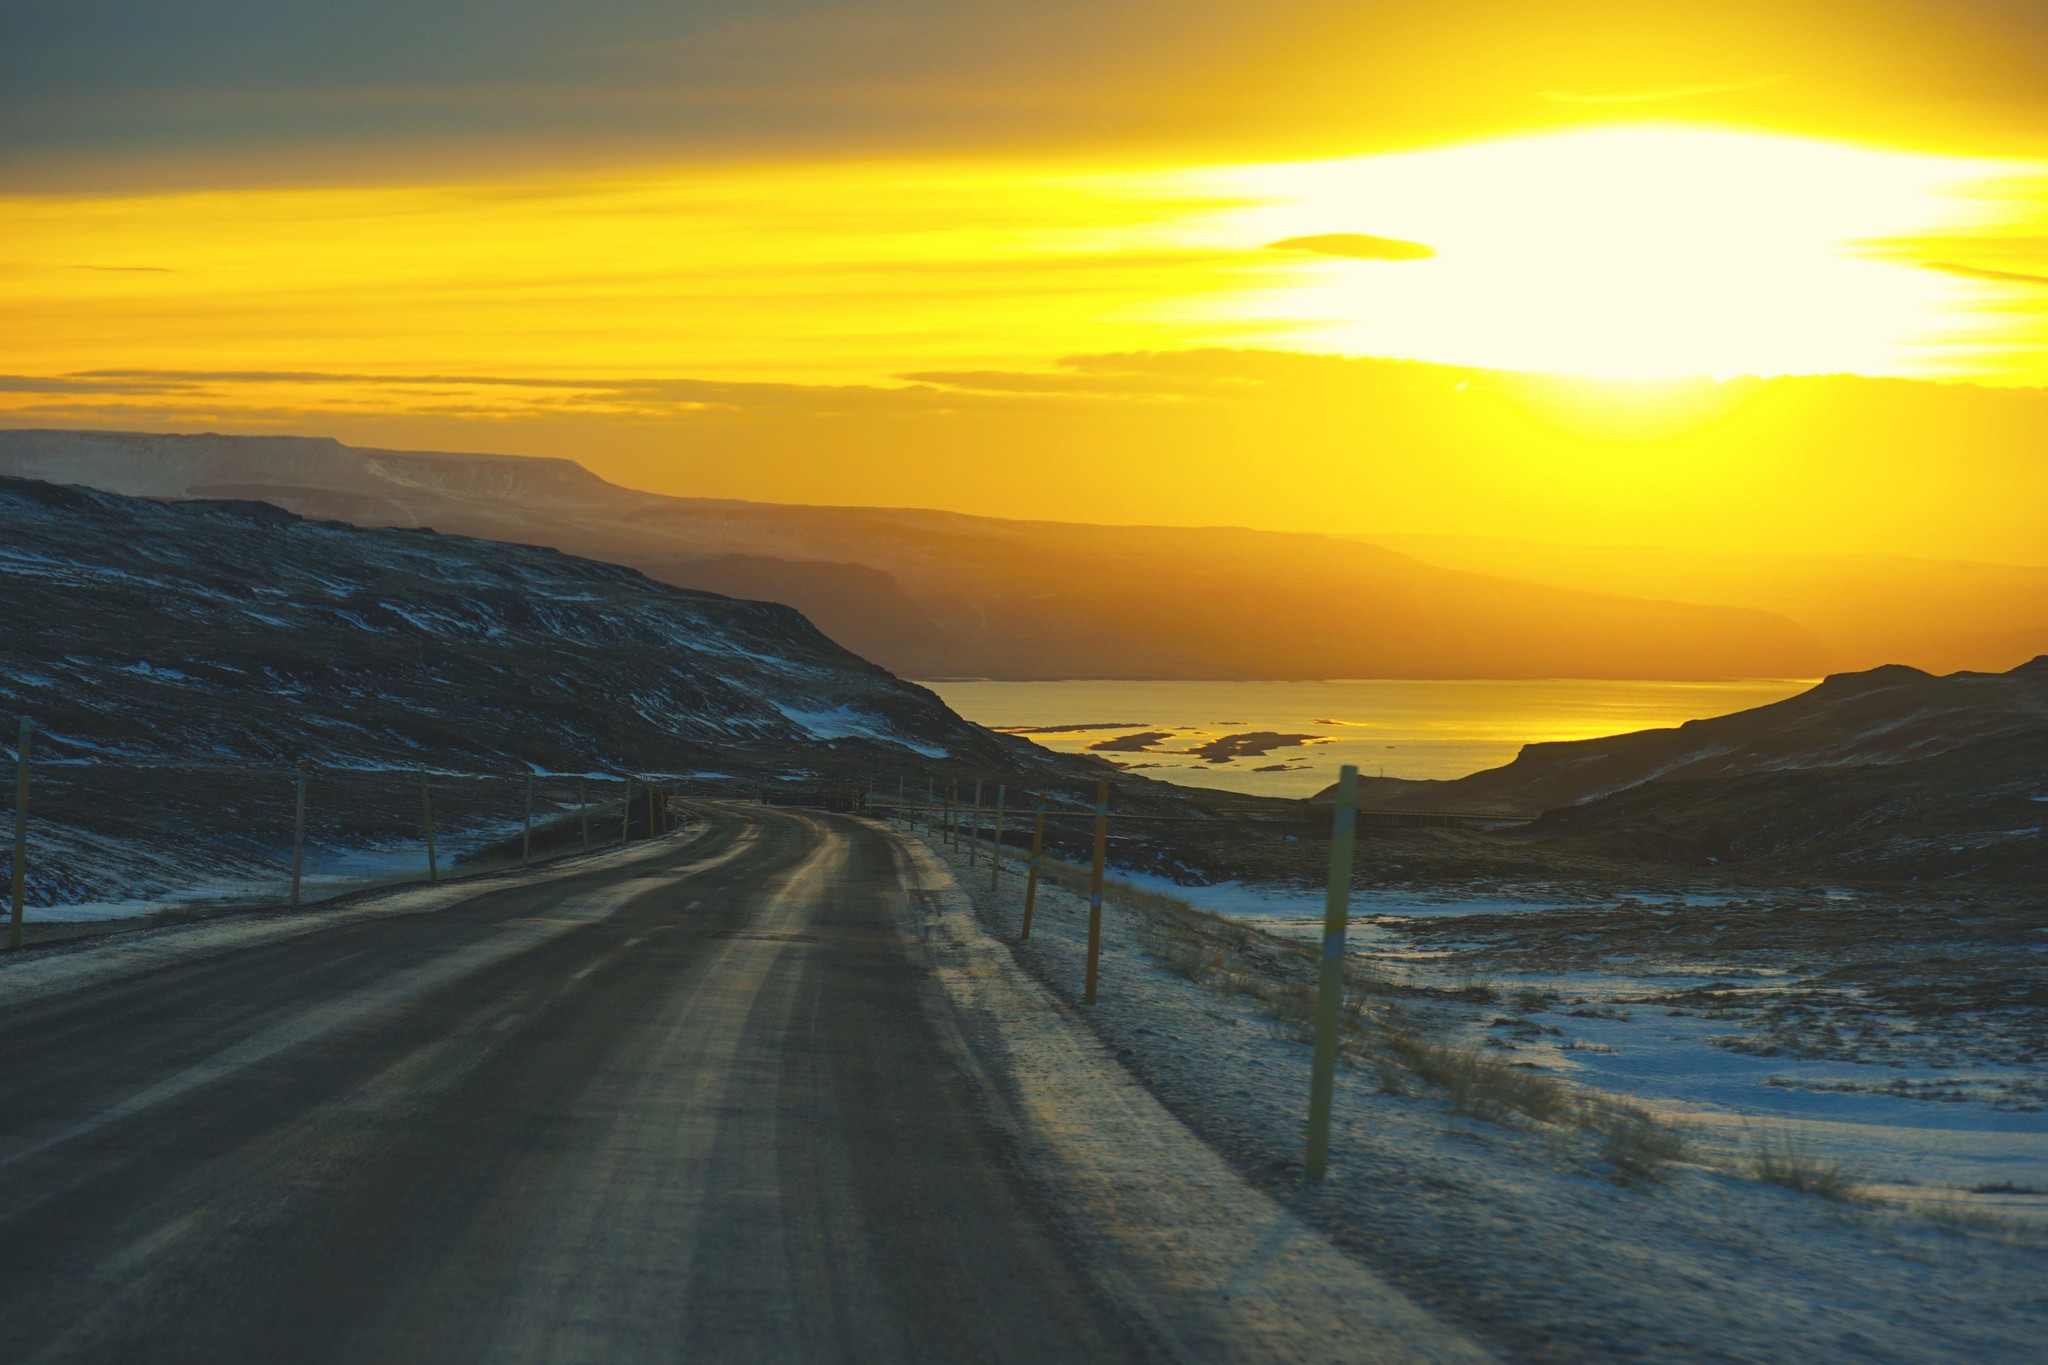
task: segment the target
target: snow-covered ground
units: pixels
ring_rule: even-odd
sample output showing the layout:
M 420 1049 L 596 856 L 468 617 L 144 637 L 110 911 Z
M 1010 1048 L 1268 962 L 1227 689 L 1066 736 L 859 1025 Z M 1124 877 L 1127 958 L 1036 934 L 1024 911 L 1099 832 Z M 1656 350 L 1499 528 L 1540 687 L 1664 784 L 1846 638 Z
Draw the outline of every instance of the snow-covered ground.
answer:
M 1783 971 L 1727 964 L 1622 962 L 1609 969 L 1488 971 L 1482 977 L 1502 1001 L 1547 1001 L 1535 1009 L 1483 1008 L 1467 1033 L 1579 1082 L 1627 1097 L 1683 1122 L 1702 1143 L 1734 1159 L 1766 1140 L 1793 1143 L 1898 1198 L 1929 1198 L 2031 1209 L 2048 1220 L 2048 1103 L 2048 1054 L 2022 1066 L 1951 1056 L 1945 1064 L 1900 1060 L 1854 1061 L 1775 1050 L 1767 1038 L 1745 1038 L 1741 1023 L 1677 1005 L 1689 995 L 1775 991 Z M 1350 950 L 1384 972 L 1412 981 L 1449 985 L 1474 979 L 1458 953 L 1418 946 L 1401 928 L 1410 919 L 1584 910 L 1587 906 L 1495 895 L 1422 894 L 1411 889 L 1353 894 Z M 1190 889 L 1158 876 L 1119 872 L 1116 879 L 1288 937 L 1317 941 L 1322 934 L 1323 890 L 1236 883 Z M 1657 908 L 1712 909 L 1728 898 L 1709 894 L 1657 895 Z
M 1368 1063 L 1340 1072 L 1329 1179 L 1318 1187 L 1299 1180 L 1309 1053 L 1298 1032 L 1250 997 L 1170 971 L 1145 912 L 1112 902 L 1105 915 L 1100 1002 L 1085 1016 L 1122 1062 L 1235 1166 L 1419 1302 L 1513 1358 L 1972 1360 L 2037 1358 L 2048 1333 L 2048 1238 L 2023 1207 L 2043 1200 L 2020 1194 L 1972 1196 L 1957 1188 L 1981 1184 L 2042 1187 L 2042 1115 L 1966 1100 L 1943 1103 L 1766 1084 L 1774 1078 L 1814 1082 L 1869 1065 L 1748 1054 L 1708 1040 L 1742 1024 L 1621 1002 L 1723 977 L 1705 970 L 1680 983 L 1626 969 L 1473 982 L 1451 956 L 1407 953 L 1382 962 L 1428 1004 L 1411 1015 L 1483 1056 L 1570 1077 L 1584 1087 L 1633 1097 L 1682 1122 L 1691 1150 L 1644 1178 L 1614 1164 L 1596 1140 L 1568 1124 L 1477 1117 L 1427 1085 L 1395 1085 Z M 1084 898 L 1042 882 L 1035 931 L 1016 958 L 1070 1001 L 1080 996 L 1087 912 Z M 1284 937 L 1316 932 L 1320 891 L 1238 886 L 1192 891 L 1152 880 L 1150 886 Z M 1761 1149 L 1785 1150 L 1826 1161 L 1837 1159 L 1872 1183 L 1861 1197 L 1838 1201 L 1760 1181 L 1752 1160 Z M 992 896 L 988 862 L 946 855 L 996 939 L 1017 943 L 1022 878 L 1006 873 Z M 1354 909 L 1366 916 L 1427 911 L 1436 923 L 1456 913 L 1448 901 L 1364 896 Z M 1413 947 L 1395 921 L 1365 920 L 1355 946 L 1364 955 Z M 1911 1190 L 1917 1204 L 1876 1197 Z M 1449 990 L 1415 986 L 1440 975 Z

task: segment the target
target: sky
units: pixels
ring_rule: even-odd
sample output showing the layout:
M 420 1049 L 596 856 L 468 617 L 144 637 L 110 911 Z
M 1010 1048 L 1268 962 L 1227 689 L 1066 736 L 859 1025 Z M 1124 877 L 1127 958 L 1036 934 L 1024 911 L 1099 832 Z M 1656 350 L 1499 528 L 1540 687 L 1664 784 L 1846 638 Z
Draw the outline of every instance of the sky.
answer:
M 0 424 L 165 430 L 296 431 L 385 445 L 568 455 L 619 481 L 676 493 L 1332 531 L 1520 534 L 2048 561 L 2023 509 L 2048 502 L 2048 224 L 2048 6 L 2014 0 L 1801 4 L 1458 1 L 1429 6 L 1293 0 L 654 3 L 650 0 L 0 1 Z M 1943 386 L 1908 399 L 1878 379 Z

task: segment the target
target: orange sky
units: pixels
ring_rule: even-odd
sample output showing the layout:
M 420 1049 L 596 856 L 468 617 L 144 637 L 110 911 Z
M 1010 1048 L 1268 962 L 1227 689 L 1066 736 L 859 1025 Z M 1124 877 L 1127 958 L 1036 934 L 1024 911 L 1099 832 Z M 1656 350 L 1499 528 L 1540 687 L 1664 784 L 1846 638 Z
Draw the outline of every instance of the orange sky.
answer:
M 357 8 L 218 0 L 169 16 L 136 0 L 98 0 L 19 19 L 0 51 L 0 423 L 317 433 L 368 442 L 571 455 L 620 480 L 674 492 L 1330 530 L 1517 533 L 1533 522 L 1561 538 L 1882 550 L 2039 562 L 2045 554 L 2015 508 L 2042 505 L 2048 405 L 1953 393 L 1923 436 L 1863 390 L 1792 384 L 1763 397 L 1735 377 L 1845 373 L 2032 388 L 2048 382 L 2048 97 L 2031 77 L 2048 51 L 2048 19 L 1998 3 L 1781 6 L 1476 3 L 1380 9 L 1321 3 L 1061 6 L 893 4 L 742 5 L 369 3 Z M 1388 390 L 1354 370 L 1188 362 L 1163 372 L 1084 358 L 1223 350 L 1366 356 L 1575 377 L 1565 385 L 1481 384 L 1513 400 L 1462 401 L 1464 372 Z

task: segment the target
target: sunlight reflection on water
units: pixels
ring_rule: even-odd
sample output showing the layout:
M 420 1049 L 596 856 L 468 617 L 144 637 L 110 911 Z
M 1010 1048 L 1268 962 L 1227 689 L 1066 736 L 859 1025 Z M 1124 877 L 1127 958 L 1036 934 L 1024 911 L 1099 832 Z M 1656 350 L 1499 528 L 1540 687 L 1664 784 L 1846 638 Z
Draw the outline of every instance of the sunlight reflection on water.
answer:
M 1307 796 L 1332 782 L 1341 763 L 1354 763 L 1368 776 L 1448 779 L 1511 761 L 1523 743 L 1577 739 L 1668 726 L 1778 701 L 1812 686 L 1812 680 L 1773 679 L 1697 682 L 1560 679 L 1556 680 L 1367 680 L 1304 682 L 1154 681 L 952 682 L 926 683 L 960 714 L 990 727 L 1104 726 L 1029 734 L 1034 741 L 1064 752 L 1084 752 L 1093 744 L 1144 731 L 1168 732 L 1145 751 L 1102 753 L 1151 777 L 1275 796 Z M 1212 763 L 1187 751 L 1224 735 L 1262 732 L 1309 738 L 1259 755 Z

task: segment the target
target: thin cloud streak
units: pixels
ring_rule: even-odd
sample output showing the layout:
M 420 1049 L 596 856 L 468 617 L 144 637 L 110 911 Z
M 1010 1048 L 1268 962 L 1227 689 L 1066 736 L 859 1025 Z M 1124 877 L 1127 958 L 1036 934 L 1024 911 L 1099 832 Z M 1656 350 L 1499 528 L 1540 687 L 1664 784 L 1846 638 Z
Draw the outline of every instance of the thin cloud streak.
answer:
M 1333 233 L 1292 237 L 1268 243 L 1266 249 L 1304 252 L 1364 260 L 1407 261 L 1430 258 L 1437 255 L 1435 249 L 1422 243 L 1358 233 Z
M 2048 275 L 2042 275 L 1978 267 L 1939 261 L 1921 262 L 1923 268 L 1962 277 L 1997 282 L 2014 283 L 2041 286 L 2048 286 Z

